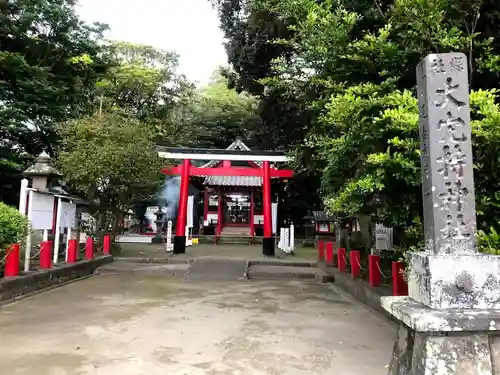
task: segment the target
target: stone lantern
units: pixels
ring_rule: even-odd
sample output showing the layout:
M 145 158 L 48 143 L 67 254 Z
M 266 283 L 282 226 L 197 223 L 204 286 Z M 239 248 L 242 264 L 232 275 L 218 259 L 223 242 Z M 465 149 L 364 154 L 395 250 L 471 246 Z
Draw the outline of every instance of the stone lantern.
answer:
M 156 222 L 156 232 L 157 236 L 160 236 L 161 235 L 163 226 L 165 213 L 163 212 L 161 207 L 159 207 L 158 210 L 154 214 L 156 217 L 155 224 Z
M 23 175 L 32 179 L 32 188 L 40 190 L 49 190 L 56 184 L 58 180 L 62 175 L 52 164 L 50 156 L 47 153 L 43 152 L 35 159 L 35 163 L 24 171 Z

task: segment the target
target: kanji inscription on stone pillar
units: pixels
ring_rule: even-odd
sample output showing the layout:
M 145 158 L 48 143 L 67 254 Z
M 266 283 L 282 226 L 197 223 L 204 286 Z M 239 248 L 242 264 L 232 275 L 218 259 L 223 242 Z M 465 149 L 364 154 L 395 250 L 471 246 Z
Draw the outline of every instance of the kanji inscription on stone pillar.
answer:
M 426 251 L 436 254 L 446 254 L 473 253 L 477 252 L 475 240 L 476 221 L 472 157 L 467 60 L 464 54 L 458 53 L 430 54 L 417 66 L 417 75 L 420 121 L 421 158 Z

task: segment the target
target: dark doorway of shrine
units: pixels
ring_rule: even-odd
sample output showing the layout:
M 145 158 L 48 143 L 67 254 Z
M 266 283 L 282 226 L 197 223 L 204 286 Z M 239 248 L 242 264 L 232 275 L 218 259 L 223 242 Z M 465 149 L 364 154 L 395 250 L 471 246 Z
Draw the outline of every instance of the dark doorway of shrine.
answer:
M 250 226 L 251 206 L 250 193 L 242 191 L 236 191 L 226 194 L 224 197 L 224 226 Z

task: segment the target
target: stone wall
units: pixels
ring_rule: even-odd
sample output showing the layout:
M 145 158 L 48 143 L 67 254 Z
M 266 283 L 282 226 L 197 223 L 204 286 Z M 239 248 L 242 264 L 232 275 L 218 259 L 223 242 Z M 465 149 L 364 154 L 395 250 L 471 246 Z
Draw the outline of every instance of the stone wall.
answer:
M 0 302 L 7 301 L 16 298 L 51 287 L 92 274 L 97 268 L 113 261 L 113 256 L 101 256 L 94 259 L 82 261 L 72 264 L 66 264 L 47 270 L 42 270 L 25 274 L 17 277 L 0 279 Z

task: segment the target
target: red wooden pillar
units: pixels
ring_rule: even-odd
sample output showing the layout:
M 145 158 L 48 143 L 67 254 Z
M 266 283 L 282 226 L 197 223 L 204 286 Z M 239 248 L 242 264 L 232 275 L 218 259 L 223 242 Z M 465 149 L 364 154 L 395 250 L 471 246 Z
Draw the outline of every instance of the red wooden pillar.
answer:
M 274 245 L 274 240 L 272 230 L 272 214 L 271 191 L 270 164 L 269 161 L 263 161 L 263 204 L 264 226 L 263 251 L 263 256 L 275 256 Z
M 392 261 L 392 272 L 393 292 L 393 296 L 408 296 L 408 286 L 406 281 L 404 278 L 404 272 L 405 268 L 403 263 L 396 261 Z
M 252 190 L 250 194 L 250 234 L 252 238 L 255 236 L 255 232 L 254 213 L 255 206 L 254 203 L 254 191 Z
M 351 274 L 352 278 L 358 278 L 360 275 L 361 268 L 360 263 L 360 251 L 355 250 L 351 250 L 350 252 L 351 268 Z
M 19 275 L 20 265 L 20 244 L 12 244 L 7 250 L 5 262 L 4 277 L 14 277 Z
M 380 256 L 376 255 L 369 255 L 369 265 L 368 263 L 369 271 L 369 282 L 371 287 L 377 287 L 381 285 L 381 281 L 380 262 Z
M 218 214 L 217 227 L 217 231 L 216 235 L 219 237 L 222 231 L 223 211 L 223 192 L 222 188 L 219 188 L 218 191 Z
M 178 254 L 185 253 L 186 241 L 186 235 L 185 231 L 186 227 L 187 211 L 187 203 L 189 191 L 189 179 L 190 159 L 184 159 L 182 168 L 179 198 L 178 213 L 176 225 L 176 235 L 174 239 L 174 244 L 173 253 Z

